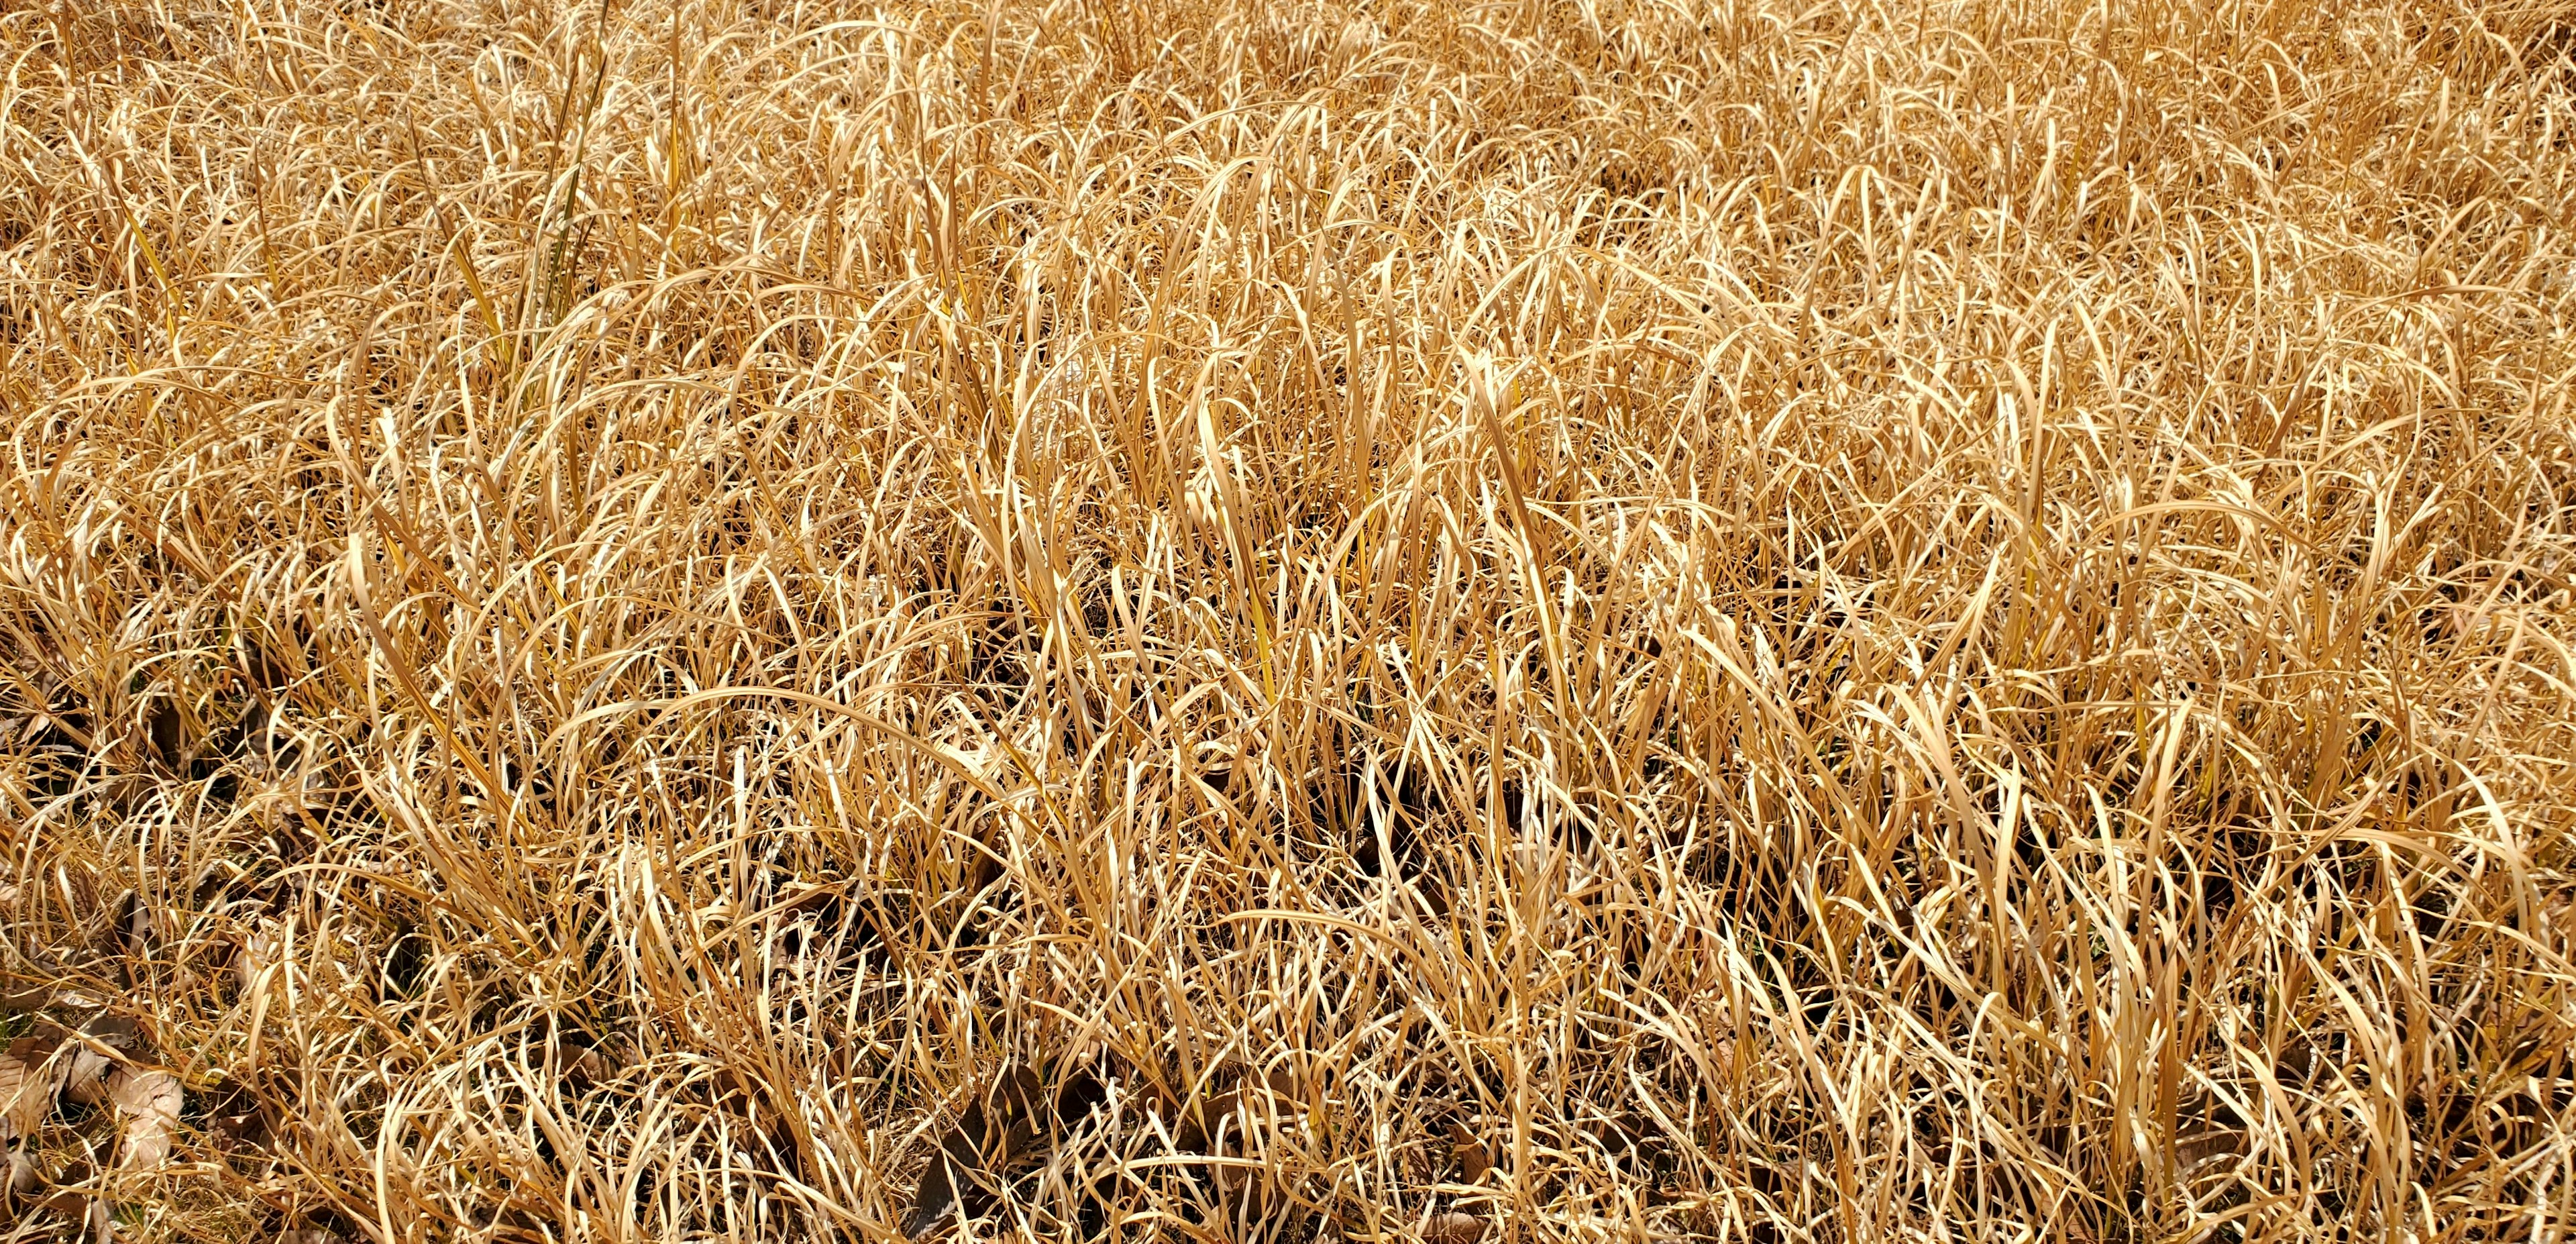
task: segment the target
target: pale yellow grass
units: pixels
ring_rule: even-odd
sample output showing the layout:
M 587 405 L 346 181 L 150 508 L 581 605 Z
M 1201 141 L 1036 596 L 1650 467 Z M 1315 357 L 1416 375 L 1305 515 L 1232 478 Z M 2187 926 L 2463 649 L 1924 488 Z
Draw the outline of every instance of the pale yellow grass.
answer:
M 43 1086 L 76 1055 L 176 1073 L 186 1104 L 166 1143 L 150 1110 L 26 1096 L 18 1238 L 501 1240 L 868 1239 L 961 1228 L 915 1190 L 953 1175 L 981 1238 L 2451 1241 L 2563 1239 L 2576 1221 L 2576 603 L 2576 13 L 2564 4 L 1691 0 L 739 3 L 734 0 L 12 0 L 0 16 L 0 810 L 13 1082 Z

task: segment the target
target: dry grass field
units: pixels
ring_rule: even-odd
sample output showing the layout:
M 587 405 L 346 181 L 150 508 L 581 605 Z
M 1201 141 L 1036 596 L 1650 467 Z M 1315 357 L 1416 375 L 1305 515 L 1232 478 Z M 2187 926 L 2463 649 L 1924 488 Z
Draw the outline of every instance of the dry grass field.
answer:
M 4 1239 L 259 1241 L 1035 1240 L 2440 1242 L 2566 1240 L 2576 1216 L 2576 6 L 2532 0 L 1353 0 L 5 0 L 0 15 L 0 1139 L 9 1149 Z

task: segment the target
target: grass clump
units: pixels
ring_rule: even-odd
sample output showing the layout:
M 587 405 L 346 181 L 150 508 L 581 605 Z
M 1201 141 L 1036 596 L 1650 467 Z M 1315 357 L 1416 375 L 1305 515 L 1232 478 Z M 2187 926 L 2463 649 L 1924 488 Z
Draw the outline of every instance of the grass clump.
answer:
M 2576 775 L 2576 237 L 2576 11 L 2549 4 L 1563 2 L 602 0 L 160 1 L 0 11 L 0 778 L 10 1082 L 17 1228 L 161 1239 L 891 1239 L 908 1232 L 1057 1239 L 2455 1241 L 2556 1238 L 2576 1219 Z

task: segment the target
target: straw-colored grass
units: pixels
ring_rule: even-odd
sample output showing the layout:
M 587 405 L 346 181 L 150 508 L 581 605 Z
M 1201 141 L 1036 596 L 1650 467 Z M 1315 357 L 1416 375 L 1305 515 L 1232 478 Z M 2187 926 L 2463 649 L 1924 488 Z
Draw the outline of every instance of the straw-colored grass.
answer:
M 206 1240 L 1032 1239 L 2434 1241 L 2564 1240 L 2576 1221 L 2576 8 L 2551 3 L 1981 0 L 926 0 L 11 0 L 0 17 L 0 841 L 17 1234 Z

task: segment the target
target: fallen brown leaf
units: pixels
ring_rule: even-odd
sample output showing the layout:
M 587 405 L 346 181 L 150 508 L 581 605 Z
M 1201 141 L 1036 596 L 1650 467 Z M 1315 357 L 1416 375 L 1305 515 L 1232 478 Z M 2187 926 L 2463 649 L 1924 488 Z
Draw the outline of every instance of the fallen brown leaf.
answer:
M 1053 1085 L 1034 1067 L 1019 1064 L 996 1078 L 943 1139 L 939 1151 L 923 1174 L 904 1232 L 916 1239 L 934 1230 L 953 1213 L 971 1218 L 992 1201 L 992 1179 L 1051 1148 L 1057 1131 L 1101 1100 L 1104 1086 L 1090 1068 L 1061 1069 Z
M 1433 1217 L 1423 1233 L 1426 1244 L 1475 1244 L 1486 1234 L 1489 1224 L 1483 1217 L 1461 1211 L 1448 1211 Z
M 0 1141 L 13 1142 L 33 1132 L 50 1113 L 63 1086 L 64 1061 L 55 1057 L 60 1043 L 58 1038 L 30 1036 L 14 1040 L 0 1056 Z
M 1481 1182 L 1494 1164 L 1492 1154 L 1488 1146 L 1474 1136 L 1461 1124 L 1453 1120 L 1448 1126 L 1455 1156 L 1462 1163 L 1467 1183 Z
M 151 1070 L 120 1066 L 107 1078 L 106 1093 L 124 1120 L 125 1135 L 122 1165 L 129 1169 L 151 1169 L 167 1159 L 184 1100 L 183 1088 L 175 1075 L 165 1070 Z
M 2174 1147 L 2174 1158 L 2177 1169 L 2187 1178 L 2197 1174 L 2201 1169 L 2221 1160 L 2241 1156 L 2247 1149 L 2248 1134 L 2240 1129 L 2217 1129 L 2183 1136 Z

